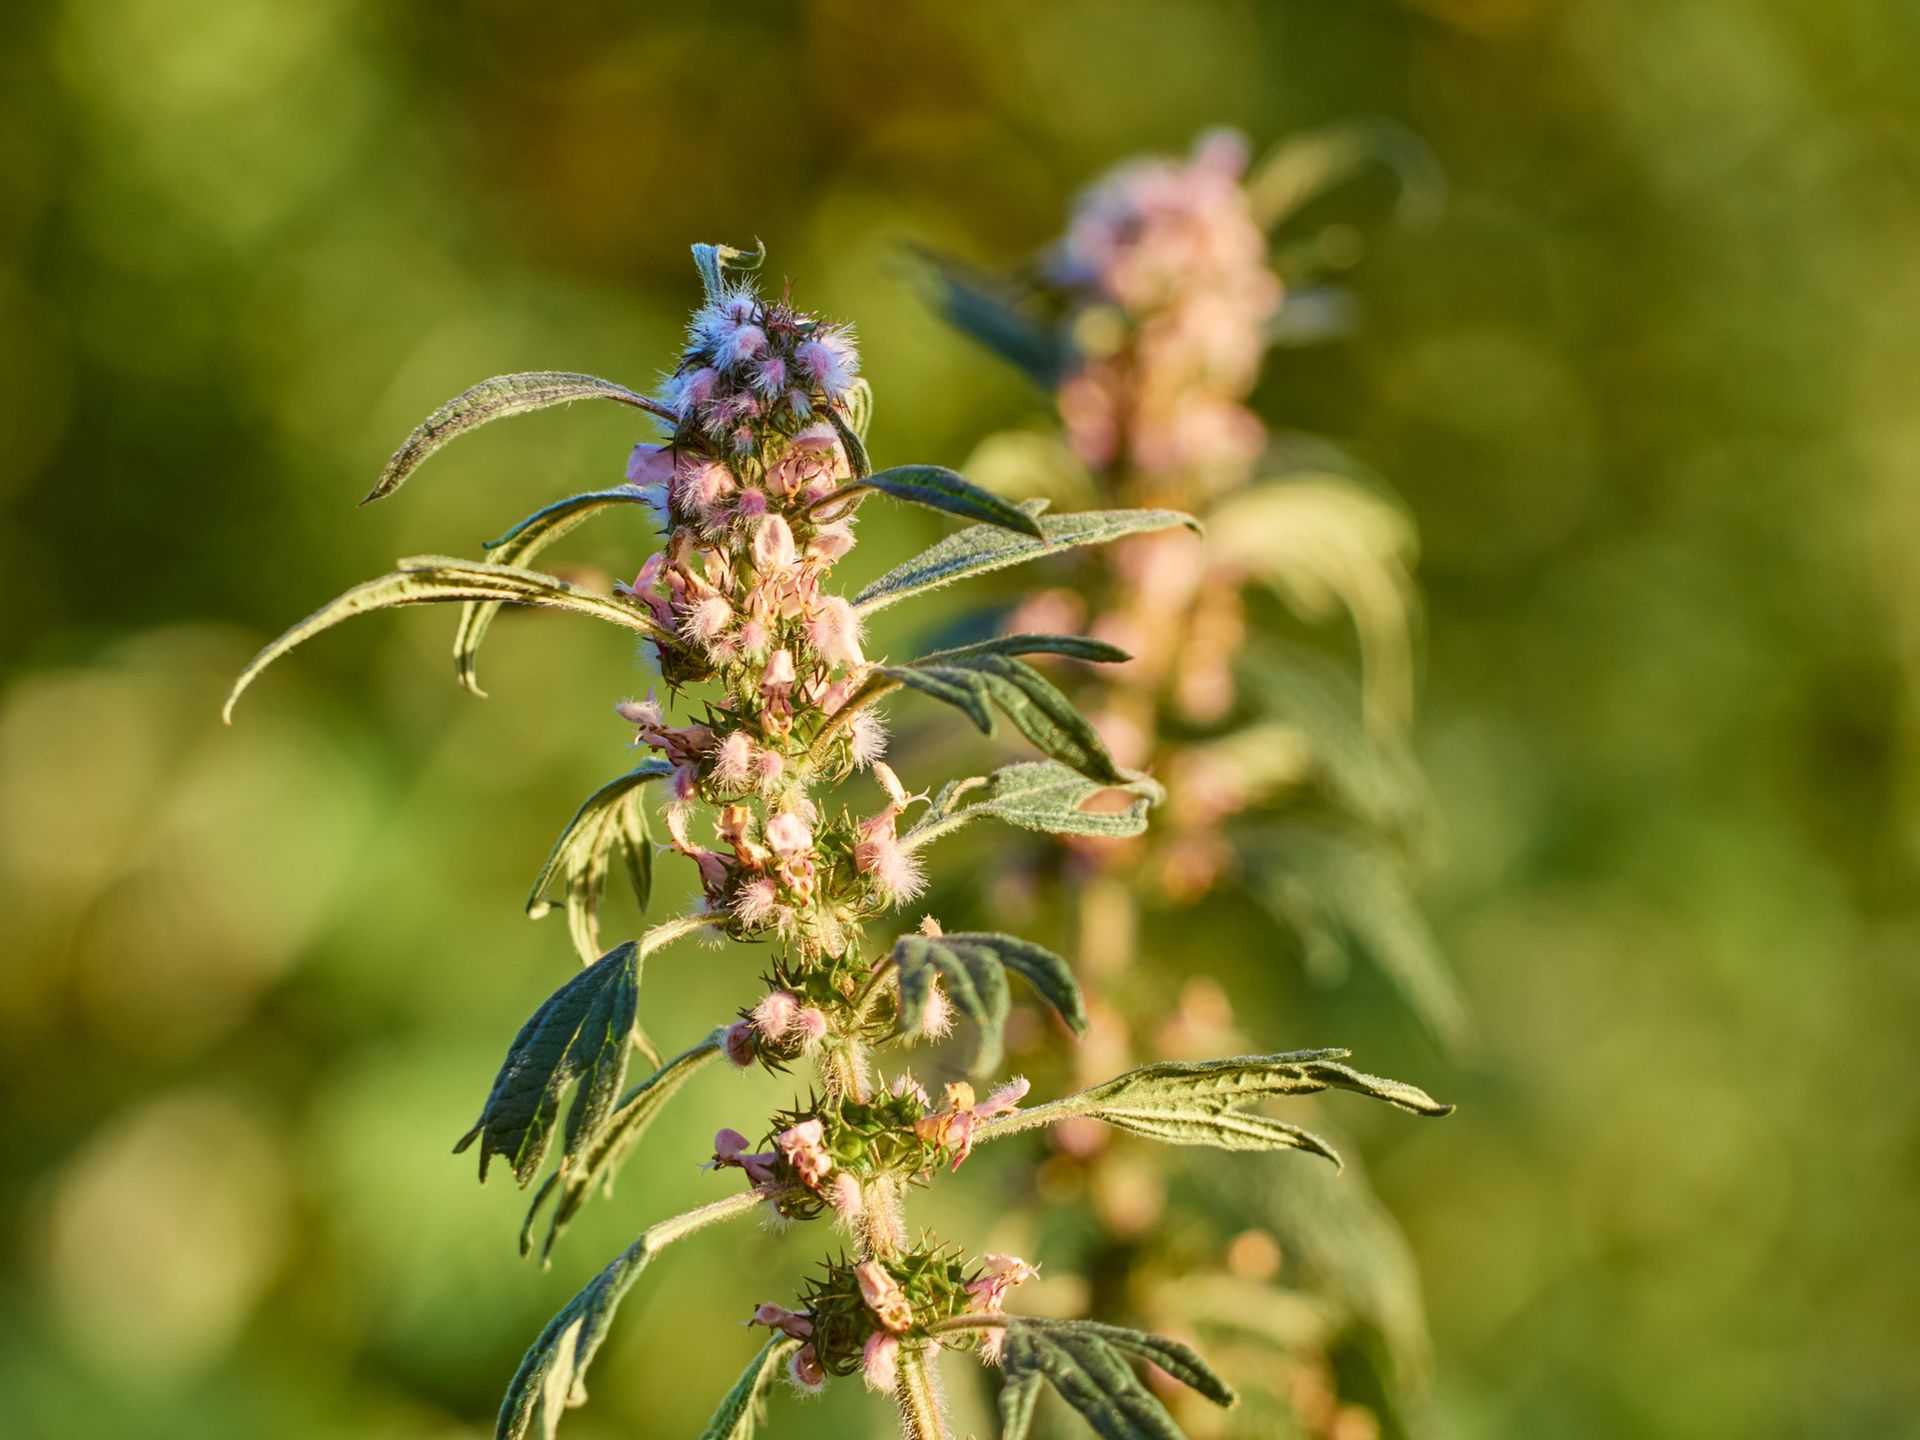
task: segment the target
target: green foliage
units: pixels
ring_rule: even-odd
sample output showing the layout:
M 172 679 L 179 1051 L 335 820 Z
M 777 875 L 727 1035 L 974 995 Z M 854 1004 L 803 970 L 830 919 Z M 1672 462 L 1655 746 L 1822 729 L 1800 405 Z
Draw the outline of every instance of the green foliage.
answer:
M 1005 973 L 1008 969 L 1025 977 L 1077 1035 L 1085 1032 L 1088 1021 L 1081 992 L 1065 960 L 1037 945 L 1009 934 L 964 932 L 934 936 L 911 934 L 897 940 L 891 952 L 899 983 L 898 1032 L 911 1034 L 919 1029 L 936 977 L 956 1010 L 976 1023 L 979 1038 L 971 1069 L 977 1074 L 994 1068 L 1002 1057 L 1004 1025 L 1011 999 Z
M 751 1440 L 756 1431 L 761 1394 L 785 1361 L 799 1346 L 800 1342 L 777 1333 L 769 1338 L 722 1401 L 701 1436 L 699 1440 Z
M 925 266 L 923 273 L 935 306 L 950 324 L 1020 371 L 1041 389 L 1051 391 L 1064 378 L 1073 360 L 1071 348 L 1052 328 L 1020 308 L 1021 296 L 999 281 L 949 258 L 923 249 L 917 253 Z
M 658 415 L 663 412 L 654 401 L 623 386 L 593 376 L 568 372 L 527 372 L 494 377 L 474 385 L 439 408 L 410 434 L 391 458 L 362 504 L 385 497 L 400 487 L 427 458 L 453 438 L 494 420 L 584 399 L 609 399 Z
M 1418 226 L 1432 223 L 1444 202 L 1447 185 L 1435 156 L 1420 136 L 1400 124 L 1379 120 L 1338 123 L 1290 135 L 1264 155 L 1243 184 L 1255 217 L 1269 229 L 1285 223 L 1322 197 L 1377 168 L 1389 172 L 1398 184 L 1396 200 L 1401 223 Z
M 1163 799 L 1162 787 L 1146 776 L 1129 776 L 1116 786 L 1094 781 L 1069 767 L 1052 760 L 1020 762 L 997 769 L 988 776 L 950 782 L 938 792 L 921 818 L 901 837 L 902 849 L 915 850 L 980 818 L 996 818 L 1016 827 L 1042 833 L 1123 838 L 1141 834 L 1146 825 L 1149 810 Z M 1098 794 L 1117 791 L 1134 797 L 1122 811 L 1090 811 L 1081 807 Z
M 1006 1379 L 999 1399 L 1004 1440 L 1026 1440 L 1043 1380 L 1052 1387 L 1104 1440 L 1183 1440 L 1183 1434 L 1158 1398 L 1140 1381 L 1128 1356 L 1143 1358 L 1220 1406 L 1231 1407 L 1237 1398 L 1233 1390 L 1188 1346 L 1167 1338 L 1094 1321 L 1023 1318 L 1005 1320 L 1001 1365 Z
M 652 847 L 644 805 L 645 786 L 672 773 L 669 764 L 652 758 L 601 787 L 585 801 L 555 843 L 529 894 L 525 909 L 531 918 L 542 918 L 550 908 L 548 892 L 559 878 L 572 941 L 583 960 L 590 961 L 600 953 L 598 938 L 598 906 L 604 894 L 607 875 L 616 857 L 620 858 L 643 913 L 651 901 Z
M 1016 505 L 972 483 L 953 470 L 935 465 L 920 464 L 898 466 L 864 476 L 844 488 L 869 490 L 885 494 L 893 498 L 1044 539 L 1044 535 L 1035 517 Z M 821 508 L 830 505 L 845 491 L 827 497 Z
M 1338 1153 L 1311 1132 L 1237 1107 L 1260 1099 L 1341 1089 L 1369 1096 L 1426 1117 L 1444 1116 L 1452 1110 L 1412 1085 L 1359 1072 L 1338 1062 L 1350 1053 L 1336 1048 L 1195 1062 L 1164 1062 L 1146 1066 L 1054 1101 L 983 1123 L 975 1133 L 983 1140 L 1082 1115 L 1166 1143 L 1234 1150 L 1306 1149 L 1339 1163 Z
M 1088 511 L 1056 516 L 1043 513 L 1045 502 L 1027 501 L 1020 507 L 1036 519 L 1042 536 L 1038 539 L 996 526 L 976 526 L 954 533 L 867 585 L 852 599 L 855 608 L 866 614 L 962 580 L 1079 547 L 1106 543 L 1124 536 L 1182 526 L 1199 531 L 1199 522 L 1179 511 L 1153 509 Z
M 484 1182 L 492 1155 L 506 1157 L 520 1186 L 529 1184 L 545 1159 L 563 1093 L 577 1082 L 579 1086 L 566 1120 L 561 1168 L 566 1173 L 603 1133 L 624 1079 L 634 1032 L 642 957 L 636 942 L 626 942 L 580 972 L 545 1001 L 516 1035 L 476 1124 L 454 1147 L 457 1154 L 481 1139 L 479 1171 Z

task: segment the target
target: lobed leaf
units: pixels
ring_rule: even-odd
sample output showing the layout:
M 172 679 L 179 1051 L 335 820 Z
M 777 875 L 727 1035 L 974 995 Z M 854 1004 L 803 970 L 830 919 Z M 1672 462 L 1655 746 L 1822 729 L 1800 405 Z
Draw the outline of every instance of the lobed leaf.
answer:
M 901 500 L 1043 539 L 1044 534 L 1036 517 L 1017 505 L 969 481 L 951 469 L 935 465 L 921 464 L 894 467 L 867 475 L 856 483 L 860 486 Z
M 971 1069 L 976 1074 L 994 1069 L 1002 1056 L 1004 1026 L 1011 999 L 1005 973 L 1009 969 L 1025 978 L 1077 1034 L 1084 1034 L 1088 1021 L 1081 992 L 1066 962 L 1054 953 L 1018 937 L 993 932 L 962 932 L 933 936 L 913 934 L 899 938 L 890 956 L 898 973 L 899 1001 L 896 1034 L 918 1032 L 937 977 L 956 1010 L 976 1023 L 979 1039 Z
M 352 617 L 387 608 L 456 601 L 510 603 L 565 610 L 600 618 L 646 635 L 659 633 L 645 613 L 616 599 L 581 590 L 553 576 L 512 566 L 465 561 L 444 556 L 416 556 L 401 560 L 394 572 L 351 589 L 297 624 L 259 652 L 236 681 L 223 707 L 223 718 L 230 723 L 237 699 L 270 664 L 302 643 Z
M 558 1194 L 542 1247 L 542 1263 L 547 1263 L 556 1242 L 597 1186 L 611 1194 L 614 1176 L 641 1137 L 682 1085 L 723 1052 L 725 1027 L 718 1028 L 698 1044 L 670 1060 L 628 1092 L 601 1130 L 583 1147 L 579 1164 L 550 1174 L 532 1200 L 520 1234 L 521 1254 L 531 1253 L 533 1227 L 548 1198 Z
M 788 1357 L 799 1348 L 800 1342 L 777 1332 L 769 1338 L 725 1397 L 702 1433 L 700 1440 L 751 1440 L 756 1430 L 760 1394 Z
M 496 1440 L 522 1440 L 536 1432 L 545 1440 L 554 1440 L 563 1408 L 575 1408 L 586 1402 L 585 1374 L 605 1339 L 620 1302 L 655 1254 L 674 1242 L 712 1224 L 752 1212 L 766 1199 L 758 1191 L 746 1190 L 649 1228 L 551 1319 L 527 1351 L 509 1385 L 496 1424 Z
M 1168 1338 L 1095 1321 L 1009 1317 L 1004 1321 L 1001 1364 L 1005 1378 L 1000 1404 L 1004 1440 L 1026 1440 L 1042 1380 L 1048 1383 L 1105 1440 L 1184 1440 L 1184 1435 L 1161 1401 L 1141 1381 L 1128 1357 L 1144 1358 L 1217 1405 L 1231 1408 L 1238 1396 L 1192 1348 Z
M 1105 543 L 1127 535 L 1165 529 L 1181 524 L 1198 532 L 1200 524 L 1190 516 L 1174 510 L 1120 510 L 1086 511 L 1057 516 L 1044 514 L 1044 502 L 1030 500 L 1019 507 L 1037 521 L 1040 539 L 994 525 L 971 526 L 943 539 L 912 560 L 876 579 L 854 597 L 854 607 L 867 614 L 951 583 L 1082 546 Z
M 1452 1110 L 1412 1085 L 1359 1072 L 1339 1062 L 1351 1052 L 1328 1049 L 1194 1062 L 1164 1062 L 1146 1066 L 1055 1101 L 984 1122 L 974 1133 L 981 1140 L 1083 1115 L 1140 1135 L 1178 1145 L 1202 1145 L 1229 1150 L 1306 1149 L 1339 1163 L 1339 1156 L 1323 1141 L 1303 1129 L 1236 1108 L 1259 1099 L 1340 1089 L 1366 1095 L 1421 1115 L 1443 1116 Z
M 554 502 L 523 520 L 502 536 L 485 544 L 492 563 L 522 567 L 537 554 L 596 513 L 621 504 L 646 504 L 646 497 L 634 487 L 622 486 L 605 490 L 585 492 Z M 461 683 L 476 695 L 486 694 L 477 683 L 475 663 L 479 647 L 503 601 L 468 601 L 462 606 L 453 647 L 457 675 Z
M 911 851 L 927 844 L 979 818 L 994 818 L 1032 832 L 1127 839 L 1145 831 L 1148 810 L 1164 797 L 1160 785 L 1145 776 L 1131 775 L 1118 785 L 1101 784 L 1055 761 L 1030 761 L 1002 767 L 986 777 L 949 783 L 937 794 L 924 815 L 901 838 L 901 848 Z M 1109 790 L 1123 791 L 1135 797 L 1123 811 L 1089 811 L 1081 807 L 1094 796 Z M 975 791 L 980 794 L 971 804 L 960 804 Z
M 616 853 L 624 858 L 626 871 L 643 914 L 651 898 L 652 849 L 643 802 L 645 784 L 671 774 L 672 766 L 654 758 L 601 787 L 583 803 L 555 843 L 531 890 L 525 909 L 531 918 L 542 918 L 551 908 L 546 894 L 557 876 L 561 879 L 570 932 L 577 951 L 589 962 L 598 954 L 598 905 L 604 894 L 606 878 Z
M 457 436 L 494 420 L 583 399 L 606 399 L 633 406 L 663 419 L 675 418 L 654 400 L 622 386 L 593 376 L 569 372 L 528 372 L 493 377 L 476 384 L 439 408 L 409 435 L 390 459 L 362 505 L 379 499 L 397 490 L 430 455 Z

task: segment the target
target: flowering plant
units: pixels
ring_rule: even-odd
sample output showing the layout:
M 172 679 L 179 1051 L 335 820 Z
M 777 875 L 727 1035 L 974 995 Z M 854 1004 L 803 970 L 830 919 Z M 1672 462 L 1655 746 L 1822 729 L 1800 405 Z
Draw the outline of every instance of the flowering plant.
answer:
M 584 1378 L 624 1295 L 657 1252 L 705 1227 L 758 1212 L 840 1225 L 852 1240 L 790 1304 L 762 1303 L 749 1320 L 771 1332 L 706 1431 L 733 1440 L 753 1433 L 764 1383 L 781 1368 L 802 1391 L 854 1373 L 896 1402 L 905 1434 L 932 1440 L 948 1434 L 931 1361 L 940 1350 L 972 1351 L 1002 1368 L 1005 1433 L 1026 1434 L 1043 1380 L 1109 1438 L 1179 1434 L 1129 1361 L 1140 1357 L 1224 1406 L 1234 1392 L 1184 1343 L 1100 1323 L 1016 1317 L 1002 1303 L 1037 1267 L 1011 1254 L 977 1258 L 908 1229 L 905 1196 L 989 1141 L 1065 1120 L 1091 1120 L 1174 1143 L 1250 1151 L 1316 1146 L 1306 1131 L 1240 1107 L 1267 1096 L 1345 1089 L 1428 1115 L 1447 1110 L 1414 1087 L 1356 1072 L 1324 1050 L 1150 1066 L 1026 1109 L 1027 1082 L 1004 1080 L 983 1098 L 964 1081 L 931 1095 L 902 1067 L 883 1074 L 881 1059 L 969 1020 L 974 1074 L 997 1069 L 1016 974 L 1075 1032 L 1087 1025 L 1083 993 L 1063 959 L 1015 935 L 945 931 L 932 919 L 874 951 L 865 929 L 923 892 L 928 846 L 980 818 L 1080 837 L 1138 835 L 1162 792 L 1152 778 L 1122 766 L 1076 707 L 1025 656 L 1116 663 L 1124 653 L 1101 641 L 1060 634 L 1001 635 L 898 663 L 866 657 L 862 621 L 875 610 L 963 578 L 1079 546 L 1193 523 L 1173 510 L 1112 510 L 1061 516 L 1006 501 L 937 465 L 871 470 L 864 442 L 870 400 L 850 330 L 763 295 L 750 278 L 758 256 L 697 246 L 705 297 L 669 377 L 652 397 L 585 375 L 541 373 L 488 380 L 443 407 L 401 446 L 369 498 L 387 495 L 451 436 L 497 417 L 581 398 L 613 399 L 657 418 L 666 436 L 634 448 L 625 484 L 551 503 L 495 541 L 486 563 L 420 556 L 335 600 L 261 652 L 234 691 L 293 646 L 350 616 L 396 605 L 460 602 L 455 660 L 467 685 L 486 626 L 503 603 L 578 611 L 644 636 L 668 691 L 696 708 L 678 719 L 654 696 L 617 707 L 647 758 L 588 798 L 555 846 L 533 892 L 535 914 L 559 891 L 584 965 L 518 1032 L 463 1149 L 478 1143 L 481 1175 L 498 1156 L 526 1187 L 557 1147 L 558 1163 L 535 1195 L 522 1245 L 547 1204 L 548 1248 L 688 1076 L 710 1062 L 814 1069 L 811 1092 L 749 1135 L 727 1128 L 714 1138 L 713 1171 L 739 1171 L 740 1189 L 647 1229 L 546 1325 L 509 1384 L 498 1435 L 553 1434 L 564 1407 L 584 1402 Z M 662 947 L 698 931 L 766 947 L 761 993 L 687 1049 L 666 1058 L 637 1024 L 641 968 Z M 887 764 L 878 704 L 904 689 L 949 703 L 985 732 L 1003 715 L 1043 756 L 913 794 Z M 546 544 L 595 512 L 633 503 L 659 514 L 665 542 L 613 595 L 592 594 L 525 566 Z M 853 545 L 857 509 L 878 493 L 976 521 L 848 598 L 828 588 L 834 566 Z M 654 832 L 646 798 L 657 793 L 665 847 L 695 864 L 702 897 L 694 910 L 602 952 L 598 905 L 615 861 L 648 903 Z M 862 772 L 878 791 L 866 804 L 841 797 Z M 626 1081 L 635 1050 L 650 1068 L 636 1086 Z M 1084 808 L 1101 791 L 1118 793 L 1119 807 Z

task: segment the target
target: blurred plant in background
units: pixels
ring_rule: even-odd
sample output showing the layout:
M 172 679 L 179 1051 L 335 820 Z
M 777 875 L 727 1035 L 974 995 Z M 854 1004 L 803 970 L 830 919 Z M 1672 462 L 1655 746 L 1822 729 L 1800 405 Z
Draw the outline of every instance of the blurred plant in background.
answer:
M 1171 781 L 1165 821 L 1126 845 L 1079 845 L 1053 867 L 1031 854 L 1014 863 L 1073 897 L 1079 966 L 1099 982 L 1083 1066 L 1216 1054 L 1237 1044 L 1231 1000 L 1210 976 L 1180 981 L 1142 956 L 1143 908 L 1182 917 L 1222 883 L 1247 889 L 1286 929 L 1311 971 L 1332 980 L 1359 954 L 1376 962 L 1440 1043 L 1455 1047 L 1465 1035 L 1465 1010 L 1412 897 L 1409 872 L 1424 834 L 1426 795 L 1410 750 L 1415 610 L 1412 525 L 1377 480 L 1327 442 L 1270 435 L 1249 404 L 1266 351 L 1282 337 L 1309 338 L 1325 323 L 1281 324 L 1294 287 L 1323 315 L 1338 315 L 1337 295 L 1313 273 L 1277 274 L 1288 225 L 1309 202 L 1373 167 L 1391 168 L 1404 188 L 1403 215 L 1430 216 L 1440 183 L 1415 139 L 1377 123 L 1333 128 L 1284 142 L 1249 174 L 1246 141 L 1230 131 L 1203 135 L 1187 160 L 1141 159 L 1122 165 L 1080 195 L 1064 233 L 1024 273 L 998 285 L 938 257 L 930 261 L 938 303 L 954 324 L 1054 394 L 1063 432 L 1012 431 L 984 442 L 969 470 L 1006 493 L 1191 507 L 1206 530 L 1127 537 L 1089 558 L 1057 561 L 1056 584 L 1022 598 L 1003 623 L 1009 631 L 1087 629 L 1133 658 L 1085 675 L 1078 693 L 1118 758 Z M 1430 1429 L 1430 1357 L 1417 1278 L 1400 1232 L 1355 1174 L 1344 1205 L 1321 1177 L 1277 1176 L 1231 1203 L 1207 1183 L 1174 1188 L 1193 1220 L 1166 1214 L 1165 1181 L 1116 1137 L 1089 1127 L 1058 1131 L 1062 1161 L 1105 1229 L 1084 1251 L 1085 1290 L 1094 1309 L 1120 1304 L 1145 1322 L 1238 1345 L 1244 1363 L 1230 1369 L 1254 1398 L 1236 1417 L 1193 1417 L 1209 1433 L 1351 1437 L 1371 1432 L 1368 1413 L 1339 1401 L 1328 1351 L 1354 1344 L 1377 1371 L 1363 1388 L 1383 1396 L 1397 1432 Z M 1339 617 L 1357 637 L 1364 690 L 1302 630 Z M 1214 1230 L 1209 1280 L 1196 1283 L 1194 1225 Z M 1148 950 L 1175 943 L 1163 924 Z

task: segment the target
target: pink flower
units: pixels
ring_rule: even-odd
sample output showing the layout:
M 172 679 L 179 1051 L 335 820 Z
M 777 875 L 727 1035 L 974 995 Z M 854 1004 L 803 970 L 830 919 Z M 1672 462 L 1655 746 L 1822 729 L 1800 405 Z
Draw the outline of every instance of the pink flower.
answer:
M 953 1026 L 953 1014 L 951 1002 L 938 978 L 934 977 L 923 1012 L 919 1032 L 922 1038 L 939 1039 L 949 1034 Z
M 825 596 L 818 601 L 807 624 L 809 640 L 816 651 L 829 666 L 859 667 L 866 663 L 860 644 L 861 622 L 847 600 L 839 596 Z
M 765 831 L 767 844 L 777 855 L 788 856 L 804 853 L 812 848 L 813 838 L 806 822 L 797 814 L 791 811 L 784 811 L 768 819 Z
M 673 477 L 675 466 L 675 454 L 671 448 L 655 444 L 642 443 L 634 447 L 626 468 L 627 480 L 630 485 L 643 486 L 669 483 Z
M 877 1392 L 891 1394 L 897 1386 L 897 1358 L 899 1345 L 896 1337 L 884 1331 L 874 1331 L 868 1338 L 863 1348 L 862 1368 L 864 1381 L 869 1388 Z
M 797 349 L 795 358 L 798 368 L 816 387 L 832 397 L 839 397 L 852 378 L 830 348 L 817 338 L 802 343 Z
M 616 712 L 621 718 L 638 727 L 645 729 L 658 729 L 665 722 L 661 706 L 650 696 L 643 702 L 625 701 L 615 707 Z
M 716 345 L 715 361 L 720 368 L 730 369 L 763 353 L 767 346 L 766 334 L 757 326 L 749 323 L 738 325 Z
M 737 1131 L 723 1129 L 716 1134 L 712 1165 L 718 1168 L 742 1168 L 752 1184 L 758 1187 L 773 1183 L 777 1178 L 772 1167 L 779 1157 L 771 1152 L 749 1153 L 747 1149 L 749 1142 Z
M 753 386 L 763 394 L 770 396 L 784 389 L 787 383 L 787 368 L 785 362 L 777 355 L 769 355 L 755 367 L 752 379 Z
M 818 1008 L 809 1006 L 798 1011 L 794 1018 L 794 1027 L 799 1033 L 804 1047 L 810 1047 L 825 1037 L 828 1029 L 827 1017 Z
M 811 1188 L 817 1189 L 833 1167 L 833 1160 L 824 1147 L 823 1123 L 816 1117 L 784 1130 L 775 1137 L 777 1148 L 799 1175 L 802 1181 Z
M 737 1163 L 742 1154 L 748 1149 L 750 1143 L 744 1135 L 730 1128 L 724 1128 L 716 1133 L 714 1144 L 714 1162 L 719 1165 L 731 1165 Z
M 888 734 L 883 720 L 869 708 L 858 710 L 849 724 L 849 755 L 854 765 L 861 768 L 871 765 L 885 754 L 888 742 Z
M 739 789 L 746 786 L 753 773 L 753 743 L 745 731 L 736 730 L 724 737 L 714 752 L 712 776 L 717 783 L 729 789 Z
M 753 545 L 753 558 L 756 569 L 763 574 L 776 574 L 791 568 L 795 562 L 796 552 L 793 534 L 784 517 L 777 514 L 769 514 L 762 519 L 754 532 Z
M 763 1303 L 757 1307 L 752 1317 L 746 1322 L 749 1326 L 758 1325 L 780 1331 L 792 1338 L 805 1340 L 811 1337 L 813 1330 L 811 1319 L 805 1312 L 794 1312 L 775 1304 Z
M 843 520 L 819 528 L 806 546 L 806 555 L 822 564 L 831 564 L 844 557 L 855 545 L 855 537 L 851 525 Z
M 1013 1112 L 1029 1091 L 1031 1083 L 1023 1077 L 1017 1077 L 995 1091 L 983 1102 L 973 1107 L 972 1113 L 978 1121 Z
M 891 905 L 903 904 L 919 896 L 926 889 L 926 878 L 923 864 L 917 855 L 902 849 L 894 832 L 891 816 L 882 823 L 875 819 L 863 823 L 861 837 L 855 844 L 853 854 L 856 871 L 871 878 L 884 901 Z
M 785 990 L 773 990 L 762 998 L 752 1012 L 753 1026 L 767 1039 L 776 1043 L 785 1039 L 793 1028 L 800 1009 L 798 998 Z
M 768 502 L 766 494 L 757 488 L 743 488 L 735 501 L 735 513 L 744 521 L 750 521 L 764 516 L 767 512 Z
M 753 1027 L 748 1021 L 737 1021 L 728 1026 L 724 1034 L 723 1048 L 728 1060 L 739 1069 L 749 1069 L 757 1059 L 757 1050 L 753 1034 Z
M 775 920 L 780 909 L 776 882 L 771 877 L 761 876 L 747 882 L 738 889 L 733 905 L 733 912 L 743 925 L 750 929 L 762 929 Z
M 806 1344 L 794 1353 L 789 1362 L 788 1371 L 791 1382 L 806 1393 L 819 1393 L 825 1386 L 825 1372 L 818 1359 L 813 1344 Z
M 859 1181 L 849 1173 L 840 1170 L 834 1177 L 828 1196 L 830 1205 L 842 1219 L 851 1222 L 858 1219 L 864 1211 L 864 1198 Z
M 967 1284 L 966 1288 L 973 1302 L 970 1308 L 977 1313 L 999 1313 L 1006 1292 L 1036 1275 L 1039 1268 L 1014 1255 L 991 1254 L 983 1257 L 983 1275 Z
M 724 633 L 732 619 L 732 609 L 726 599 L 716 594 L 701 600 L 686 617 L 682 624 L 682 634 L 696 643 L 709 644 Z
M 898 1283 L 879 1261 L 869 1260 L 856 1266 L 854 1271 L 864 1302 L 887 1329 L 897 1334 L 908 1330 L 913 1322 L 911 1306 Z
M 770 789 L 780 781 L 786 768 L 784 758 L 777 752 L 770 750 L 762 750 L 758 756 L 757 765 L 760 785 L 763 791 Z

